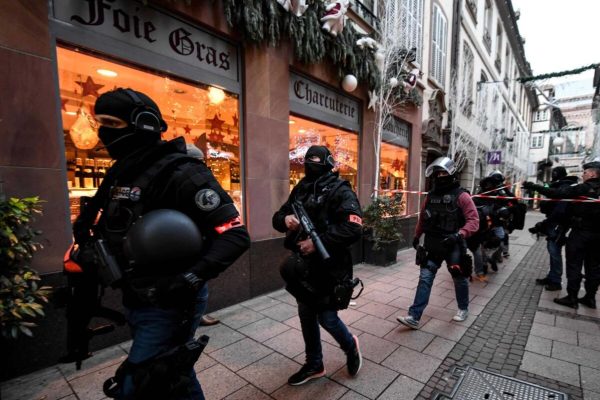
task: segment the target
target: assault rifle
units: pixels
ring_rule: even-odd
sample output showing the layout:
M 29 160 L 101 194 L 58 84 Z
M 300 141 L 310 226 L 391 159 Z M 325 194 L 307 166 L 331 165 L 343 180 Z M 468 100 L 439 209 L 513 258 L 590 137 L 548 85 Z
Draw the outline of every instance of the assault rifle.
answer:
M 330 256 L 318 235 L 314 226 L 314 225 L 309 217 L 300 201 L 297 200 L 292 203 L 292 209 L 296 217 L 299 221 L 302 227 L 305 232 L 311 239 L 316 248 L 320 255 L 323 260 L 328 260 Z

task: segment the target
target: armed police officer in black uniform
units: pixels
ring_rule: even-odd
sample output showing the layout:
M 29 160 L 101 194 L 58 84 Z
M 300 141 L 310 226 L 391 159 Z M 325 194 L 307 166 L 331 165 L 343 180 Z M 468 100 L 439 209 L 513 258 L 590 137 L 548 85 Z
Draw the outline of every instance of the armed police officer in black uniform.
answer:
M 546 236 L 547 248 L 550 258 L 550 266 L 548 274 L 545 278 L 536 279 L 536 283 L 540 285 L 544 285 L 546 290 L 551 291 L 563 290 L 561 285 L 563 268 L 562 255 L 562 249 L 565 244 L 569 224 L 567 210 L 568 206 L 566 202 L 541 201 L 540 210 L 547 218 L 528 230 L 531 232 Z M 567 176 L 567 171 L 565 167 L 560 166 L 554 167 L 551 174 L 552 178 L 549 187 L 553 189 L 569 186 L 577 184 L 577 177 L 573 176 Z
M 422 253 L 417 262 L 420 267 L 420 276 L 413 303 L 409 309 L 407 316 L 398 316 L 397 321 L 412 329 L 419 329 L 420 319 L 428 304 L 435 277 L 444 260 L 454 282 L 458 310 L 453 320 L 459 322 L 465 321 L 468 316 L 469 294 L 468 279 L 472 271 L 472 262 L 466 255 L 466 246 L 465 239 L 476 233 L 479 227 L 479 219 L 477 210 L 468 192 L 461 187 L 456 175 L 457 169 L 453 160 L 448 157 L 439 157 L 428 166 L 425 173 L 426 177 L 431 177 L 433 181 L 433 188 L 427 195 L 418 218 L 413 244 L 418 253 Z M 420 236 L 425 235 L 424 246 L 420 246 Z
M 115 163 L 108 171 L 98 191 L 74 224 L 74 240 L 80 245 L 101 239 L 105 242 L 108 253 L 115 259 L 123 278 L 113 285 L 121 287 L 133 339 L 128 358 L 118 370 L 110 395 L 122 399 L 204 399 L 203 393 L 191 364 L 186 371 L 165 371 L 179 367 L 161 365 L 166 359 L 161 355 L 191 339 L 204 311 L 207 281 L 216 277 L 235 261 L 249 246 L 249 236 L 232 201 L 203 162 L 187 155 L 183 138 L 161 142 L 161 133 L 168 129 L 155 102 L 143 93 L 120 88 L 101 95 L 95 103 L 95 116 L 100 125 L 99 136 Z M 161 382 L 152 374 L 161 369 L 179 382 Z
M 358 338 L 350 333 L 338 316 L 337 311 L 348 307 L 355 281 L 352 280 L 352 260 L 348 247 L 360 237 L 362 230 L 361 209 L 357 198 L 347 181 L 340 179 L 337 173 L 332 172 L 336 162 L 326 146 L 311 146 L 305 156 L 305 177 L 295 186 L 286 202 L 273 216 L 273 227 L 280 232 L 287 232 L 286 247 L 295 252 L 283 266 L 281 272 L 286 284 L 286 289 L 296 298 L 305 346 L 306 362 L 299 371 L 288 379 L 289 385 L 298 385 L 325 375 L 320 337 L 319 324 L 332 335 L 346 354 L 348 372 L 352 377 L 357 374 L 362 364 Z M 301 227 L 300 218 L 293 210 L 299 205 L 303 206 L 314 226 L 318 237 L 329 257 L 324 256 L 322 251 L 315 251 L 320 244 L 313 241 Z
M 595 297 L 600 283 L 600 252 L 597 247 L 600 242 L 600 202 L 574 202 L 569 204 L 567 212 L 570 219 L 571 230 L 566 243 L 566 260 L 567 296 L 560 298 L 554 299 L 554 303 L 577 309 L 579 303 L 591 308 L 596 308 L 596 301 Z M 529 182 L 523 182 L 523 188 L 530 190 L 534 190 L 547 197 L 569 199 L 588 199 L 595 200 L 600 198 L 600 161 L 594 161 L 583 165 L 583 183 L 571 186 L 566 186 L 558 188 L 549 188 Z M 578 299 L 578 293 L 580 289 L 582 278 L 582 265 L 585 269 L 585 295 Z

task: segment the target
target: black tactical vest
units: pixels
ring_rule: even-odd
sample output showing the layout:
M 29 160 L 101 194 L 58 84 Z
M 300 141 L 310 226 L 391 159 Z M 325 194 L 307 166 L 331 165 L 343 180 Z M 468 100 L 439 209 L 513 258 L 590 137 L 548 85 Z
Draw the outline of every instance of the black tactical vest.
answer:
M 571 203 L 569 208 L 572 219 L 572 226 L 574 228 L 596 232 L 600 232 L 600 202 L 591 202 L 587 203 L 583 202 L 581 203 Z M 590 192 L 585 196 L 591 199 L 600 199 L 600 179 L 594 179 L 582 184 L 590 187 Z
M 442 194 L 436 194 L 431 191 L 428 195 L 427 203 L 423 212 L 423 229 L 424 233 L 443 235 L 455 233 L 465 224 L 465 219 L 462 211 L 458 204 L 458 198 L 464 190 L 459 187 L 453 189 L 446 193 Z

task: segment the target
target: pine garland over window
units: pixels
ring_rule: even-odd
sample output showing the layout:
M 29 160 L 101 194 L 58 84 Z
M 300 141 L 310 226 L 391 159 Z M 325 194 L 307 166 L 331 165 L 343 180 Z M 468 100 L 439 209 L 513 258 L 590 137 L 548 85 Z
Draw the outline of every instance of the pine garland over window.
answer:
M 362 37 L 350 23 L 346 24 L 342 33 L 335 38 L 322 30 L 320 19 L 325 13 L 325 3 L 321 0 L 313 0 L 308 2 L 309 6 L 302 16 L 298 17 L 286 11 L 274 0 L 223 0 L 225 16 L 229 25 L 240 32 L 245 42 L 260 45 L 278 46 L 283 37 L 288 38 L 293 48 L 294 56 L 297 60 L 305 64 L 312 64 L 329 61 L 337 67 L 338 78 L 342 78 L 349 73 L 355 75 L 359 81 L 367 84 L 370 90 L 378 90 L 380 83 L 380 73 L 375 64 L 373 50 L 366 48 L 362 49 L 356 45 L 356 41 Z

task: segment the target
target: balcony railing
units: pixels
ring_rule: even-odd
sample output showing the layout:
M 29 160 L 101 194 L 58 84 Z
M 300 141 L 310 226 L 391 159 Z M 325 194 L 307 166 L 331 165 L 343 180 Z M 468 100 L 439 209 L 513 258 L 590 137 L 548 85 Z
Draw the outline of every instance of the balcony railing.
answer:
M 374 13 L 374 0 L 366 0 L 362 1 L 356 0 L 351 1 L 353 11 L 373 28 L 378 31 L 380 30 L 380 21 L 378 17 Z

